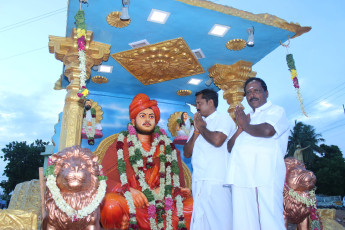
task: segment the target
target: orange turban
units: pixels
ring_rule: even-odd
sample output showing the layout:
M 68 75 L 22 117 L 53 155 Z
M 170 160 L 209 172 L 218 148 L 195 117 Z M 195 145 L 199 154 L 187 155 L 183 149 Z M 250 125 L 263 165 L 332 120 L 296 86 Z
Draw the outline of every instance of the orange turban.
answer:
M 131 120 L 136 118 L 137 115 L 142 111 L 148 108 L 151 108 L 153 111 L 155 115 L 155 120 L 156 124 L 159 122 L 160 118 L 160 111 L 157 105 L 157 101 L 153 100 L 149 100 L 151 99 L 145 94 L 141 93 L 134 97 L 129 107 L 129 111 L 130 117 Z

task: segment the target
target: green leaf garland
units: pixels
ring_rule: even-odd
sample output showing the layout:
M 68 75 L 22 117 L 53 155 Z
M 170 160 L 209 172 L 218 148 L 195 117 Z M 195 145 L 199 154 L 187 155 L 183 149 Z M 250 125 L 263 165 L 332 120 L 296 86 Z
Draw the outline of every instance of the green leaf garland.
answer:
M 171 163 L 172 173 L 173 171 L 173 173 L 178 175 L 179 173 L 179 169 L 178 162 L 175 160 L 174 159 Z
M 149 203 L 150 202 L 154 200 L 154 196 L 150 190 L 148 189 L 144 189 L 146 190 L 142 191 L 145 196 L 147 197 Z
M 85 15 L 84 11 L 82 10 L 78 10 L 78 12 L 76 14 L 74 18 L 75 18 L 75 23 L 77 28 L 83 29 L 86 30 Z

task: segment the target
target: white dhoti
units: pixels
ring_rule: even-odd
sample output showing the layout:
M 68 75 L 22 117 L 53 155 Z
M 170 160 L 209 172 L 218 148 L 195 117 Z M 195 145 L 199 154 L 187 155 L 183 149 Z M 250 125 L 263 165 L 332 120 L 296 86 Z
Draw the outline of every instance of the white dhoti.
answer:
M 190 230 L 232 230 L 232 213 L 231 194 L 231 189 L 224 187 L 222 183 L 210 181 L 198 181 L 192 183 L 193 203 L 193 211 Z
M 239 187 L 235 185 L 231 186 L 232 191 L 233 215 L 233 230 L 286 230 L 283 215 L 283 190 L 284 182 L 278 177 L 273 184 L 252 188 Z

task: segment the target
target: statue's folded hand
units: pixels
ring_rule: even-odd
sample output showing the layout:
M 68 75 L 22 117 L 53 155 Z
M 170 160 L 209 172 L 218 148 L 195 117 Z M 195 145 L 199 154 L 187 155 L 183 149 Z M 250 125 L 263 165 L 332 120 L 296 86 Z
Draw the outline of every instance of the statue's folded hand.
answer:
M 133 188 L 130 188 L 130 192 L 131 192 L 134 204 L 137 207 L 143 207 L 141 208 L 147 207 L 149 206 L 148 201 L 146 197 L 142 192 L 137 190 Z

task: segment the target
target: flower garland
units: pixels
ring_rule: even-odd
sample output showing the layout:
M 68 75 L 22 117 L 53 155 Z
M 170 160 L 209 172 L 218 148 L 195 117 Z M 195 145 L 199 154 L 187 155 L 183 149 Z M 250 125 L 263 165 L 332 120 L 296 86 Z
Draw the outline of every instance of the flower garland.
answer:
M 78 50 L 79 68 L 80 72 L 79 76 L 80 82 L 80 89 L 77 94 L 81 99 L 86 99 L 89 93 L 86 87 L 86 81 L 87 77 L 86 70 L 86 57 L 85 53 L 86 39 L 86 31 L 85 14 L 83 10 L 78 10 L 78 11 L 75 16 L 75 21 L 77 29 L 77 38 Z
M 143 149 L 140 141 L 138 140 L 135 129 L 132 124 L 128 124 L 128 132 L 124 132 L 120 133 L 116 145 L 118 157 L 118 169 L 122 186 L 125 190 L 124 195 L 128 203 L 130 215 L 129 225 L 129 229 L 137 229 L 138 227 L 136 217 L 136 212 L 132 196 L 130 192 L 126 172 L 126 164 L 123 157 L 124 138 L 127 137 L 130 164 L 133 168 L 140 185 L 144 194 L 147 198 L 149 203 L 148 213 L 151 229 L 156 230 L 164 229 L 164 221 L 163 214 L 166 213 L 166 229 L 173 229 L 172 224 L 172 214 L 173 202 L 172 191 L 174 185 L 174 192 L 178 216 L 179 220 L 178 225 L 178 229 L 185 229 L 183 210 L 182 195 L 180 191 L 179 172 L 176 149 L 175 149 L 166 135 L 165 131 L 157 126 L 154 131 L 154 140 L 151 148 L 148 152 Z M 160 155 L 159 153 L 160 169 L 159 173 L 160 181 L 160 185 L 158 194 L 146 183 L 145 178 L 143 160 L 143 156 L 147 157 L 146 168 L 151 168 L 153 165 L 153 156 L 157 148 L 159 145 Z M 171 177 L 171 172 L 174 175 Z M 156 214 L 157 216 L 157 224 L 156 221 Z
M 289 195 L 290 196 L 299 202 L 300 202 L 306 205 L 306 207 L 310 207 L 310 217 L 312 221 L 311 222 L 311 228 L 309 229 L 316 230 L 322 230 L 323 228 L 322 224 L 321 219 L 317 210 L 317 204 L 316 206 L 317 200 L 316 202 L 315 192 L 316 188 L 315 188 L 310 191 L 309 192 L 308 196 L 302 196 L 298 193 L 292 189 L 290 188 L 288 193 Z M 285 186 L 287 186 L 286 183 Z
M 302 112 L 305 116 L 307 116 L 306 112 L 304 108 L 302 96 L 299 89 L 299 84 L 297 76 L 297 73 L 294 60 L 292 54 L 287 54 L 286 57 L 287 64 L 289 68 L 294 87 L 296 89 L 297 97 L 300 103 L 300 105 Z
M 98 178 L 100 182 L 97 192 L 94 198 L 91 203 L 82 209 L 81 210 L 77 210 L 73 208 L 66 202 L 61 194 L 61 192 L 56 183 L 55 166 L 51 158 L 49 158 L 48 163 L 48 167 L 46 171 L 46 176 L 47 180 L 46 185 L 49 189 L 52 195 L 52 197 L 59 209 L 62 211 L 70 218 L 74 221 L 81 219 L 89 215 L 96 210 L 102 201 L 105 195 L 106 191 L 106 178 L 103 174 L 102 166 L 99 165 L 100 172 L 100 176 Z
M 88 126 L 87 123 L 88 123 L 85 118 L 83 121 L 83 127 L 86 133 L 86 135 L 88 139 L 88 144 L 90 145 L 94 145 L 94 139 L 96 127 L 96 120 L 97 119 L 93 118 L 91 120 L 91 126 Z
M 308 207 L 312 207 L 316 206 L 315 191 L 315 189 L 314 189 L 310 191 L 309 192 L 308 196 L 302 196 L 297 192 L 290 188 L 289 191 L 289 196 L 290 196 L 299 202 L 300 202 L 304 204 Z

